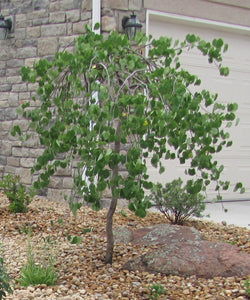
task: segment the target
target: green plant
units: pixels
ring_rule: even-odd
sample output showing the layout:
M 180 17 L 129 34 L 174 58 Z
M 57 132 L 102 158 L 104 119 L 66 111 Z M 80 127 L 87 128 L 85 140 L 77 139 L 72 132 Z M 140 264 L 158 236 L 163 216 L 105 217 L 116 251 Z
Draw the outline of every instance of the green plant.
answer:
M 183 182 L 179 177 L 178 179 L 166 184 L 163 188 L 162 184 L 158 183 L 152 188 L 150 198 L 156 205 L 158 209 L 162 212 L 171 223 L 177 224 L 181 224 L 191 216 L 201 217 L 201 212 L 205 210 L 204 196 L 200 193 L 190 194 L 187 190 L 187 186 L 182 187 Z
M 13 176 L 9 174 L 4 176 L 4 177 L 0 182 L 0 187 L 3 191 L 4 193 L 7 197 L 10 203 L 9 208 L 10 211 L 16 213 L 22 213 L 27 211 L 27 206 L 31 201 L 33 195 L 33 191 L 31 189 L 29 193 L 26 192 L 26 188 L 25 187 L 20 181 L 20 177 L 18 176 Z
M 68 234 L 67 236 L 67 240 L 72 244 L 80 244 L 82 241 L 82 237 L 80 236 L 72 236 Z
M 246 289 L 246 294 L 249 299 L 250 297 L 250 280 L 248 279 L 247 279 L 244 284 L 244 286 Z
M 208 42 L 193 34 L 188 34 L 184 40 L 180 42 L 167 37 L 152 40 L 139 33 L 131 43 L 126 36 L 114 31 L 107 36 L 96 34 L 87 26 L 86 33 L 76 39 L 74 51 L 57 52 L 52 60 L 41 59 L 32 67 L 22 67 L 22 80 L 38 84 L 37 94 L 31 101 L 39 100 L 40 106 L 27 102 L 18 109 L 30 122 L 31 130 L 35 130 L 44 149 L 43 154 L 38 158 L 31 172 L 39 172 L 38 180 L 33 184 L 36 189 L 44 188 L 49 185 L 50 178 L 58 168 L 72 167 L 72 160 L 77 159 L 78 172 L 74 172 L 75 190 L 96 210 L 101 209 L 101 200 L 104 192 L 109 188 L 112 197 L 106 221 L 107 244 L 105 262 L 112 263 L 114 246 L 113 227 L 113 218 L 119 197 L 129 200 L 129 207 L 137 216 L 146 217 L 146 210 L 152 205 L 145 195 L 145 190 L 152 188 L 152 183 L 148 175 L 147 168 L 149 162 L 162 174 L 165 170 L 161 161 L 177 158 L 181 164 L 187 163 L 187 174 L 193 177 L 187 182 L 187 189 L 192 194 L 197 194 L 212 182 L 216 182 L 216 191 L 229 189 L 229 182 L 219 179 L 224 168 L 217 163 L 215 155 L 225 147 L 230 147 L 232 143 L 228 129 L 236 119 L 237 103 L 225 105 L 219 103 L 217 94 L 212 94 L 200 87 L 201 80 L 181 67 L 180 58 L 183 51 L 191 51 L 195 48 L 208 58 L 209 63 L 215 63 L 221 75 L 226 77 L 230 70 L 222 65 L 222 54 L 228 47 L 221 38 Z M 30 130 L 22 134 L 19 126 L 13 126 L 12 135 L 19 134 L 22 140 L 30 136 Z M 145 47 L 149 49 L 147 58 L 140 54 Z M 242 184 L 238 183 L 235 188 L 244 191 Z M 138 44 L 138 51 L 133 48 L 134 42 Z
M 30 241 L 30 237 L 29 235 L 28 240 L 27 263 L 22 267 L 21 271 L 21 275 L 19 281 L 20 285 L 26 287 L 30 285 L 34 285 L 45 284 L 48 286 L 53 285 L 56 283 L 58 276 L 56 271 L 54 267 L 54 259 L 52 255 L 50 253 L 49 249 L 46 249 L 46 256 L 42 255 L 42 258 L 41 255 L 38 262 L 36 262 L 35 256 L 32 249 Z
M 59 225 L 60 224 L 62 226 L 64 226 L 64 220 L 61 218 L 60 217 L 57 221 Z
M 18 227 L 18 231 L 19 233 L 23 233 L 29 235 L 31 235 L 32 232 L 32 228 L 30 224 L 26 225 L 28 224 L 25 224 L 21 226 L 20 224 Z
M 89 232 L 91 232 L 95 229 L 92 227 L 88 228 L 83 228 L 82 230 L 83 234 L 85 234 Z
M 70 209 L 75 217 L 76 217 L 77 213 L 77 210 L 81 208 L 82 207 L 82 203 L 74 202 L 70 201 L 70 202 L 69 206 L 70 204 Z
M 166 292 L 166 291 L 162 285 L 160 284 L 153 284 L 148 288 L 151 294 L 149 297 L 149 298 L 153 300 L 157 300 L 159 296 L 165 294 Z
M 121 210 L 121 214 L 123 217 L 127 217 L 127 215 L 125 211 L 123 210 Z
M 1 247 L 0 254 L 0 300 L 2 300 L 6 295 L 6 293 L 13 293 L 13 291 L 11 287 L 12 281 L 6 270 L 5 264 L 4 261 L 4 257 L 2 248 Z

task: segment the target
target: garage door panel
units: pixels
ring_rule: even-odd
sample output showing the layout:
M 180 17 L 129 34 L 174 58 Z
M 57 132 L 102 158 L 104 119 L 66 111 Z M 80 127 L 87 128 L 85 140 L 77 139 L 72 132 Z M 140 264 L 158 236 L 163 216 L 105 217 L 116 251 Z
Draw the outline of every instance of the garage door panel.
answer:
M 222 38 L 229 46 L 228 52 L 224 53 L 223 65 L 229 67 L 230 71 L 229 77 L 223 77 L 219 75 L 218 69 L 214 64 L 209 64 L 207 59 L 197 50 L 186 53 L 181 59 L 182 67 L 188 70 L 193 74 L 197 75 L 202 81 L 202 86 L 194 88 L 200 90 L 205 89 L 210 90 L 212 94 L 219 93 L 218 101 L 225 104 L 232 102 L 236 102 L 240 105 L 236 116 L 240 118 L 240 124 L 236 127 L 226 128 L 230 133 L 231 138 L 233 141 L 233 146 L 216 155 L 219 164 L 225 164 L 222 179 L 229 180 L 233 183 L 242 181 L 246 188 L 246 193 L 242 195 L 230 192 L 222 192 L 223 199 L 250 199 L 250 181 L 249 177 L 250 173 L 250 36 L 244 35 L 234 31 L 231 32 L 225 31 L 218 27 L 217 30 L 206 25 L 190 23 L 183 24 L 169 19 L 157 19 L 154 15 L 151 19 L 149 16 L 149 33 L 157 38 L 164 35 L 182 41 L 188 33 L 193 33 L 200 36 L 203 39 L 212 41 L 215 38 Z M 160 176 L 157 171 L 150 167 L 151 180 L 165 182 L 170 181 L 180 176 L 184 179 L 189 178 L 183 175 L 188 165 L 180 165 L 178 160 L 164 162 L 167 172 Z M 208 199 L 213 199 L 216 194 L 210 187 L 207 194 Z

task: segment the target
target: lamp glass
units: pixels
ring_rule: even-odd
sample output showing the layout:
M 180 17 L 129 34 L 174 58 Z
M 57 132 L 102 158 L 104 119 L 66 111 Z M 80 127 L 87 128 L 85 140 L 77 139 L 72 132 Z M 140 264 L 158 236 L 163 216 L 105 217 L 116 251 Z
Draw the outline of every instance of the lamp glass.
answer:
M 141 31 L 142 25 L 137 17 L 134 14 L 129 17 L 131 18 L 125 17 L 123 25 L 124 30 L 129 40 L 132 40 L 135 36 L 137 32 Z

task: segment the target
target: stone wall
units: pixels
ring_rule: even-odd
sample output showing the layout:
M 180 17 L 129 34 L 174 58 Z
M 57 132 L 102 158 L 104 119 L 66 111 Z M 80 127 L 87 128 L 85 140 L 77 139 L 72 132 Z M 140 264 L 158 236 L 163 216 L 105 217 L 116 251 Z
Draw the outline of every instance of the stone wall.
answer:
M 14 125 L 19 125 L 24 132 L 28 127 L 28 123 L 17 114 L 16 110 L 18 106 L 27 101 L 36 93 L 37 85 L 22 82 L 20 71 L 22 66 L 32 66 L 35 60 L 42 58 L 46 58 L 51 59 L 56 52 L 69 45 L 77 35 L 84 33 L 86 24 L 91 23 L 92 13 L 92 0 L 63 0 L 59 1 L 49 0 L 13 0 L 11 1 L 1 1 L 1 13 L 6 17 L 11 16 L 13 20 L 14 29 L 6 40 L 0 40 L 0 179 L 7 174 L 13 174 L 20 175 L 22 182 L 28 186 L 32 184 L 37 176 L 31 174 L 30 170 L 36 159 L 42 152 L 38 137 L 35 135 L 26 142 L 22 143 L 18 139 L 11 136 L 10 131 Z M 48 190 L 44 191 L 51 200 L 60 197 L 61 190 L 68 195 L 71 191 L 73 181 L 72 176 L 72 170 L 63 169 L 58 171 L 57 176 L 52 178 L 50 186 Z

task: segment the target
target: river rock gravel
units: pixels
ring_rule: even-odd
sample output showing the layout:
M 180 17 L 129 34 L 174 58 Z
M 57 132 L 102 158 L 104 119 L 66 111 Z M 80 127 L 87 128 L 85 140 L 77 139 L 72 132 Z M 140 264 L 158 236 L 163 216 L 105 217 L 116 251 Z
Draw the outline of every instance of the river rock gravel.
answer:
M 152 247 L 118 243 L 115 245 L 113 265 L 105 265 L 103 261 L 106 248 L 105 225 L 107 209 L 96 212 L 87 207 L 82 207 L 75 216 L 70 212 L 68 204 L 64 202 L 52 202 L 42 198 L 36 198 L 30 205 L 28 212 L 24 214 L 17 214 L 9 213 L 7 199 L 0 194 L 0 235 L 6 266 L 15 284 L 13 295 L 9 294 L 6 299 L 20 300 L 41 299 L 75 300 L 86 299 L 150 299 L 151 294 L 149 287 L 153 284 L 159 284 L 164 287 L 165 293 L 157 299 L 185 300 L 194 299 L 211 299 L 215 300 L 232 299 L 243 300 L 247 299 L 245 283 L 250 277 L 218 277 L 211 279 L 199 278 L 195 276 L 184 277 L 134 272 L 122 269 L 123 264 L 133 257 L 147 253 Z M 28 232 L 30 232 L 30 243 L 37 262 L 48 256 L 54 259 L 56 269 L 58 273 L 58 280 L 56 286 L 48 286 L 44 285 L 23 287 L 17 282 L 20 277 L 21 268 L 25 263 L 27 258 Z M 250 253 L 250 229 L 224 225 L 202 220 L 191 220 L 187 225 L 197 228 L 207 240 L 227 242 L 239 246 L 243 252 Z M 126 209 L 122 211 L 118 209 L 114 218 L 114 226 L 125 226 L 134 230 L 147 226 L 167 222 L 163 215 L 153 212 L 148 213 L 146 218 L 140 219 Z M 72 244 L 73 237 L 81 237 L 80 243 Z

